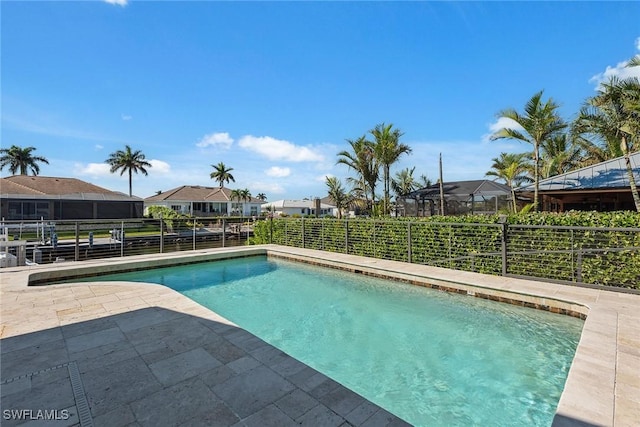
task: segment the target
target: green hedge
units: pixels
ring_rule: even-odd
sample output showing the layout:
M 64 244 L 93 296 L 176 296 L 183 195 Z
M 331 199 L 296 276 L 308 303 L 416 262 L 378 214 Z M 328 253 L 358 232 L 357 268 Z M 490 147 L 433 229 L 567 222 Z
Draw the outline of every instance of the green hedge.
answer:
M 640 214 L 631 212 L 571 212 L 562 214 L 538 213 L 505 216 L 497 215 L 442 216 L 422 218 L 400 218 L 360 220 L 310 219 L 278 219 L 256 222 L 251 244 L 272 243 L 395 260 L 498 275 L 502 273 L 502 222 L 507 222 L 507 270 L 508 274 L 559 280 L 640 289 Z M 554 228 L 539 228 L 535 226 L 554 226 Z

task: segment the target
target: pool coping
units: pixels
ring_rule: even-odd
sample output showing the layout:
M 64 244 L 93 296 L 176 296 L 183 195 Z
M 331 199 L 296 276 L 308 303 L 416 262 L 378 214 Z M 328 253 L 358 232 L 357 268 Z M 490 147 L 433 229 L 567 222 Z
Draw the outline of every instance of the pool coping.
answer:
M 139 256 L 77 263 L 73 262 L 50 265 L 3 269 L 0 282 L 2 301 L 1 338 L 23 334 L 31 329 L 59 326 L 61 322 L 134 309 L 142 303 L 138 300 L 122 303 L 112 300 L 100 304 L 100 298 L 109 294 L 106 287 L 95 300 L 101 308 L 96 312 L 87 311 L 65 320 L 56 313 L 45 320 L 23 325 L 24 311 L 18 312 L 9 308 L 12 299 L 23 302 L 31 298 L 42 300 L 49 286 L 26 286 L 30 282 L 52 281 L 71 274 L 90 274 L 115 272 L 116 268 L 136 269 L 245 256 L 265 255 L 332 267 L 364 274 L 391 278 L 416 285 L 535 308 L 585 319 L 584 327 L 554 419 L 554 425 L 595 425 L 616 426 L 633 425 L 640 417 L 640 377 L 637 370 L 640 365 L 640 295 L 475 273 L 337 253 L 273 245 L 261 245 Z M 79 284 L 69 285 L 54 285 L 50 288 L 73 287 Z M 33 303 L 33 310 L 37 310 L 38 304 Z M 202 312 L 214 313 L 203 308 Z

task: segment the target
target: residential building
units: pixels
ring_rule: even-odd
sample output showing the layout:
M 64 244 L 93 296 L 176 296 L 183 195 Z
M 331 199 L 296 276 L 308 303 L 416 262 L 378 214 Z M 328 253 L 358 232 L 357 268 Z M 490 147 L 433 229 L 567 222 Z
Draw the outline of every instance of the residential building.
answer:
M 252 197 L 248 200 L 232 199 L 231 194 L 233 190 L 223 187 L 213 187 L 193 185 L 184 185 L 144 199 L 145 215 L 148 215 L 148 208 L 152 206 L 163 206 L 179 213 L 199 217 L 234 216 L 260 216 L 262 200 Z
M 48 177 L 42 176 L 16 175 L 0 179 L 0 215 L 5 220 L 65 220 L 88 219 L 116 219 L 141 218 L 143 214 L 143 199 L 136 197 L 131 197 L 123 193 L 112 191 L 75 178 Z
M 542 211 L 561 212 L 570 210 L 591 211 L 636 210 L 633 201 L 629 179 L 624 157 L 619 157 L 539 181 L 540 206 Z M 640 186 L 640 151 L 630 154 L 630 161 L 636 185 Z M 534 184 L 516 190 L 519 196 L 525 197 L 532 201 L 534 193 Z
M 497 213 L 500 209 L 508 207 L 511 191 L 509 186 L 490 180 L 471 180 L 467 181 L 458 181 L 444 182 L 442 186 L 442 192 L 444 196 L 444 215 L 473 214 L 490 214 Z M 398 216 L 424 216 L 441 215 L 441 189 L 439 183 L 414 191 L 398 199 L 396 207 Z
M 337 208 L 334 206 L 326 203 L 322 203 L 319 199 L 312 200 L 308 199 L 298 200 L 283 200 L 285 199 L 262 204 L 262 210 L 273 213 L 274 216 L 280 216 L 284 215 L 288 216 L 297 215 L 303 216 L 310 215 L 315 216 L 317 211 L 319 217 L 330 215 L 333 216 L 337 216 Z

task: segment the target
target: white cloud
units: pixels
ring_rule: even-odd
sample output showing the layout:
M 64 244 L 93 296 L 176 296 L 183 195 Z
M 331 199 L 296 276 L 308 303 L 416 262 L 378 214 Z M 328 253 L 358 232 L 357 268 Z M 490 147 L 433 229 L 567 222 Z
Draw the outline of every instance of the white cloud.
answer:
M 616 77 L 620 79 L 624 79 L 632 77 L 640 78 L 640 67 L 627 67 L 628 60 L 620 62 L 615 66 L 607 66 L 604 72 L 595 75 L 589 79 L 589 83 L 595 83 L 597 91 L 601 83 L 609 81 L 612 77 Z M 640 36 L 635 41 L 635 48 L 640 51 Z
M 269 200 L 274 200 L 273 194 L 285 194 L 286 192 L 285 188 L 281 184 L 276 183 L 255 182 L 251 184 L 251 192 L 254 197 L 259 193 L 265 193 Z
M 121 118 L 123 121 L 127 121 L 132 120 L 132 116 L 130 115 L 121 114 Z
M 500 130 L 504 128 L 512 129 L 520 131 L 524 130 L 519 124 L 511 119 L 504 117 L 500 117 L 493 123 L 489 124 L 488 128 L 490 132 L 486 134 L 482 135 L 482 142 L 486 143 L 491 141 L 491 135 Z
M 106 163 L 99 163 L 79 164 L 79 163 L 75 165 L 75 171 L 77 175 L 83 176 L 102 177 L 111 175 L 110 166 Z
M 325 183 L 327 178 L 334 177 L 336 176 L 332 174 L 324 174 L 316 177 L 315 176 L 315 181 L 323 183 Z
M 234 141 L 227 132 L 220 132 L 206 135 L 199 140 L 196 144 L 197 147 L 204 148 L 211 146 L 216 146 L 220 147 L 224 149 L 229 149 Z
M 273 177 L 286 177 L 290 175 L 291 173 L 291 169 L 289 168 L 284 167 L 284 168 L 276 166 L 274 166 L 265 171 L 266 175 Z
M 152 166 L 152 168 L 148 169 L 148 172 L 154 171 L 152 172 L 162 174 L 167 174 L 171 172 L 171 168 L 169 164 L 163 161 L 159 160 L 151 159 L 153 160 L 149 160 L 149 162 Z
M 313 162 L 323 161 L 325 157 L 313 149 L 308 147 L 298 146 L 286 140 L 279 140 L 268 136 L 262 137 L 257 137 L 248 135 L 242 137 L 238 142 L 240 147 L 249 151 L 252 151 L 270 160 L 280 160 L 294 162 L 304 162 L 308 161 Z
M 97 144 L 94 146 L 95 150 L 99 150 L 97 151 L 104 149 L 104 146 L 100 145 L 101 144 Z
M 122 6 L 122 7 L 127 6 L 128 2 L 128 0 L 104 0 L 106 3 L 115 5 Z

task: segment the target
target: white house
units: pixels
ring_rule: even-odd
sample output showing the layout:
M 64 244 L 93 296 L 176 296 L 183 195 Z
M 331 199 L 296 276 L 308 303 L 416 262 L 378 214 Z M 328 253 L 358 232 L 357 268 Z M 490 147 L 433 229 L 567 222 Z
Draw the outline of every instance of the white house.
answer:
M 273 212 L 274 216 L 280 216 L 284 214 L 290 216 L 297 214 L 302 216 L 307 215 L 316 215 L 316 209 L 319 208 L 318 215 L 320 217 L 328 215 L 337 216 L 337 208 L 331 204 L 321 203 L 319 199 L 315 200 L 303 199 L 305 200 L 280 200 L 267 203 L 263 203 L 261 207 L 263 211 Z
M 259 199 L 252 197 L 248 200 L 231 199 L 232 190 L 224 187 L 190 186 L 181 186 L 144 199 L 144 209 L 145 215 L 148 215 L 148 208 L 151 206 L 163 206 L 171 209 L 179 213 L 191 215 L 198 217 L 233 216 L 259 216 L 261 212 L 261 205 L 263 202 Z

